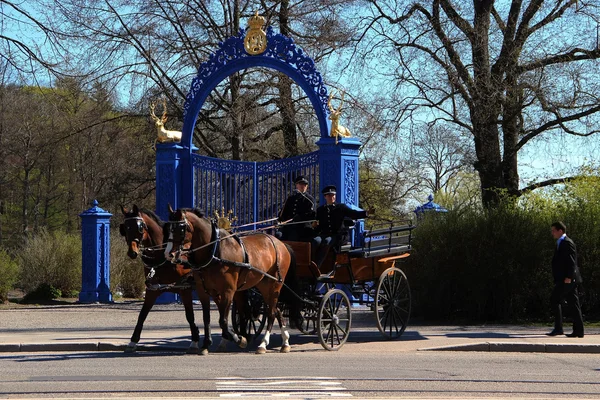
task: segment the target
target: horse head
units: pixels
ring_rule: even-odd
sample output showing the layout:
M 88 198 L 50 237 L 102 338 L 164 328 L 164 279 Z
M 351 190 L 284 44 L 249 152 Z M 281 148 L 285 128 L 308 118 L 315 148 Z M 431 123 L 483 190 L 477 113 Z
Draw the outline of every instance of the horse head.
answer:
M 204 217 L 204 213 L 197 209 L 188 209 L 188 208 L 173 210 L 169 204 L 169 218 L 164 227 L 164 236 L 166 245 L 165 250 L 165 257 L 173 263 L 177 263 L 190 247 L 195 249 L 206 244 L 210 241 L 211 233 L 211 224 L 209 220 Z M 194 253 L 195 258 L 202 256 L 204 252 L 200 251 L 198 254 Z M 193 250 L 189 253 L 197 251 Z
M 163 228 L 163 237 L 165 238 L 166 246 L 164 252 L 166 259 L 176 264 L 180 259 L 185 246 L 191 243 L 193 231 L 193 227 L 188 221 L 185 211 L 181 209 L 173 210 L 170 204 L 168 206 L 169 215 L 168 219 Z
M 128 256 L 133 259 L 135 259 L 141 251 L 141 244 L 148 235 L 148 231 L 147 225 L 142 216 L 137 206 L 134 204 L 132 208 L 128 211 L 122 205 L 121 208 L 124 218 L 124 222 L 120 224 L 120 234 L 125 237 L 128 247 Z

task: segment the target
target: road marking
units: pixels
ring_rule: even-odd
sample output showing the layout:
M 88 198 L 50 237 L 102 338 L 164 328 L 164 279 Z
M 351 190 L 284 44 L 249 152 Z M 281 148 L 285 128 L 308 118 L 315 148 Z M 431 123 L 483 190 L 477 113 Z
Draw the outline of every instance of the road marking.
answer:
M 217 392 L 228 392 L 226 393 L 220 393 L 220 397 L 228 398 L 259 397 L 316 397 L 353 397 L 350 393 L 345 392 L 346 388 L 341 386 L 341 382 L 332 377 L 274 377 L 252 378 L 229 377 L 225 378 L 217 378 L 216 383 Z

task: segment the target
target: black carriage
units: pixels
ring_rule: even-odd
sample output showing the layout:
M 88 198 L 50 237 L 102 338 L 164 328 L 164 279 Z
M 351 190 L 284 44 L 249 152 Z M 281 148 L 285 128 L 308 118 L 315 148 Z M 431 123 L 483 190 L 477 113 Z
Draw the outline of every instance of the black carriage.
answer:
M 399 263 L 410 255 L 412 230 L 414 226 L 409 221 L 384 228 L 365 230 L 360 236 L 361 246 L 345 245 L 338 249 L 332 249 L 319 270 L 311 259 L 311 244 L 307 242 L 286 242 L 295 252 L 299 285 L 299 293 L 292 293 L 301 298 L 304 306 L 302 311 L 303 325 L 297 327 L 303 334 L 316 334 L 325 349 L 335 351 L 342 347 L 350 333 L 352 318 L 352 304 L 368 307 L 374 312 L 377 326 L 382 335 L 389 340 L 400 337 L 406 329 L 411 311 L 411 297 L 409 285 L 406 275 L 399 267 Z M 257 338 L 265 325 L 264 304 L 259 292 L 251 289 L 243 306 L 248 308 L 242 313 L 235 301 L 232 307 L 233 327 L 239 333 L 241 324 L 245 324 L 245 331 Z M 286 305 L 280 302 L 280 308 L 286 311 Z M 241 315 L 251 315 L 251 318 L 242 319 Z

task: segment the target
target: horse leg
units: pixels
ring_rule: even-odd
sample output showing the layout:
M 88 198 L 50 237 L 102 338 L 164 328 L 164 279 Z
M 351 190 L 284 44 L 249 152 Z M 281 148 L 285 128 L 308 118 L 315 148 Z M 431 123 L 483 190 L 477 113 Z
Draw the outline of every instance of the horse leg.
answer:
M 229 290 L 222 295 L 217 304 L 220 313 L 219 324 L 222 330 L 222 339 L 216 351 L 225 351 L 228 341 L 234 341 L 241 348 L 245 348 L 247 345 L 247 341 L 245 337 L 240 337 L 231 330 L 230 329 L 228 323 L 228 318 L 233 297 L 234 291 Z
M 271 293 L 265 293 L 266 291 L 261 290 L 262 295 L 265 300 L 268 317 L 267 324 L 261 342 L 256 350 L 256 354 L 262 354 L 266 353 L 267 346 L 269 345 L 271 332 L 273 327 L 276 313 L 278 315 L 278 319 L 282 328 L 282 333 L 285 328 L 285 323 L 277 307 L 277 302 L 278 296 L 274 295 Z M 288 346 L 289 348 L 289 343 L 283 335 L 284 343 L 288 342 Z M 287 334 L 287 338 L 289 339 L 289 334 Z
M 180 291 L 181 300 L 184 306 L 185 311 L 186 319 L 190 327 L 191 333 L 192 338 L 190 346 L 187 351 L 188 354 L 198 354 L 199 348 L 199 330 L 195 323 L 195 319 L 193 307 L 192 297 L 192 293 L 191 289 L 185 289 Z
M 209 348 L 212 344 L 212 338 L 210 324 L 210 296 L 203 290 L 198 292 L 198 296 L 202 306 L 203 317 L 204 327 L 204 339 L 202 348 L 199 355 L 205 355 L 209 353 Z
M 129 343 L 126 347 L 125 350 L 126 353 L 132 353 L 136 351 L 137 345 L 140 339 L 143 326 L 144 322 L 156 301 L 161 292 L 159 291 L 152 291 L 146 290 L 145 295 L 143 306 L 138 317 L 137 323 Z
M 280 350 L 281 353 L 288 353 L 291 351 L 291 347 L 289 343 L 290 334 L 289 333 L 285 324 L 285 321 L 282 314 L 281 310 L 277 307 L 276 311 L 279 324 L 281 330 L 282 342 L 282 346 Z

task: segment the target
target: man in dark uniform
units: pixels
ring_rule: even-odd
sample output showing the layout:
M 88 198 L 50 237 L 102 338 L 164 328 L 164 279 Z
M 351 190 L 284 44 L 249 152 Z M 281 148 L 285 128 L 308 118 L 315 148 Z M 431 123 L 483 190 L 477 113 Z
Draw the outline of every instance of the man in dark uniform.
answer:
M 308 186 L 308 180 L 303 176 L 298 176 L 294 181 L 296 189 L 287 199 L 281 212 L 278 218 L 278 222 L 285 222 L 289 221 L 288 225 L 284 224 L 280 227 L 279 236 L 282 240 L 293 241 L 311 241 L 315 234 L 312 228 L 312 222 L 315 218 L 315 199 L 307 192 Z M 308 221 L 305 223 L 299 223 L 303 221 Z
M 551 305 L 555 320 L 553 331 L 548 334 L 550 336 L 563 335 L 562 312 L 562 303 L 564 299 L 570 307 L 572 312 L 573 324 L 573 332 L 565 336 L 584 338 L 584 328 L 577 286 L 583 282 L 577 265 L 577 253 L 575 244 L 570 238 L 566 236 L 566 226 L 561 222 L 554 222 L 551 227 L 551 234 L 557 241 L 554 254 L 552 260 L 552 270 L 554 282 L 554 287 L 551 297 Z
M 343 228 L 344 218 L 359 219 L 367 217 L 367 212 L 362 210 L 355 210 L 342 203 L 335 203 L 336 199 L 336 187 L 332 185 L 325 187 L 322 192 L 326 200 L 326 204 L 317 208 L 316 222 L 318 225 L 316 229 L 321 239 L 321 242 L 317 251 L 315 262 L 318 268 L 320 267 L 331 247 L 335 248 L 344 244 L 347 240 L 347 232 Z

